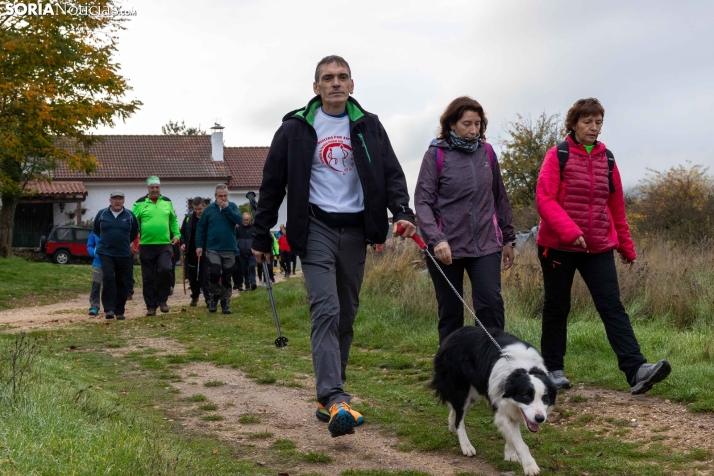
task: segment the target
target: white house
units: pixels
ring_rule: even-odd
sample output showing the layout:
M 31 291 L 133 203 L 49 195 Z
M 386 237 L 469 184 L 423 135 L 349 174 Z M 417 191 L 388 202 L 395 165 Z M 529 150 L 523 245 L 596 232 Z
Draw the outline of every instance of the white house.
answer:
M 98 159 L 99 167 L 95 172 L 88 174 L 69 170 L 64 164 L 51 173 L 52 182 L 31 183 L 25 196 L 21 199 L 16 213 L 13 247 L 37 247 L 42 235 L 47 235 L 54 225 L 85 223 L 96 216 L 99 210 L 109 205 L 109 195 L 112 190 L 121 190 L 126 194 L 125 206 L 130 209 L 136 200 L 147 194 L 146 179 L 150 176 L 160 176 L 163 195 L 171 199 L 180 221 L 188 211 L 190 200 L 196 196 L 213 199 L 215 186 L 221 182 L 229 186 L 229 199 L 239 206 L 248 202 L 246 194 L 251 191 L 258 193 L 262 178 L 262 173 L 269 147 L 225 147 L 223 143 L 223 127 L 215 126 L 211 135 L 107 135 L 90 147 L 89 152 Z M 285 201 L 279 212 L 279 220 L 274 229 L 287 220 L 287 205 Z
M 136 200 L 147 194 L 146 178 L 155 175 L 161 179 L 161 194 L 171 199 L 179 221 L 189 211 L 190 201 L 195 196 L 213 199 L 216 184 L 223 183 L 229 186 L 229 200 L 240 206 L 248 202 L 246 194 L 252 190 L 257 195 L 262 179 L 262 172 L 269 147 L 224 147 L 222 127 L 215 126 L 211 135 L 108 135 L 90 148 L 90 153 L 98 159 L 99 167 L 95 172 L 88 174 L 68 170 L 64 165 L 53 172 L 53 183 L 58 185 L 63 182 L 80 182 L 86 190 L 86 198 L 80 206 L 73 202 L 53 205 L 54 224 L 78 223 L 93 218 L 99 210 L 109 205 L 109 195 L 112 190 L 121 190 L 126 194 L 125 207 L 130 208 Z M 279 212 L 279 223 L 285 223 L 287 216 L 287 206 L 285 201 Z

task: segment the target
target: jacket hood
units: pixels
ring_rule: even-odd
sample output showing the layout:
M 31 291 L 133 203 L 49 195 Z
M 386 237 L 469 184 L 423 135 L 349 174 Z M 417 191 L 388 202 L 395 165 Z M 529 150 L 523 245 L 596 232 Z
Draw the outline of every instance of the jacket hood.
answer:
M 298 117 L 303 119 L 308 122 L 311 126 L 314 126 L 314 118 L 318 108 L 322 105 L 322 101 L 319 95 L 312 98 L 305 107 L 292 111 L 284 116 L 282 120 L 284 122 L 292 118 Z M 349 96 L 346 106 L 348 116 L 351 122 L 356 122 L 364 116 L 371 114 L 363 109 L 355 99 Z

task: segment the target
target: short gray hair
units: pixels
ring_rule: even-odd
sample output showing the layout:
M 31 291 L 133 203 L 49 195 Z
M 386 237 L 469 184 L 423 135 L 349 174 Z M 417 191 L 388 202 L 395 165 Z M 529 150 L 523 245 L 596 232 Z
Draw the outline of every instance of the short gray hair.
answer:
M 215 189 L 216 193 L 218 190 L 227 190 L 228 188 L 226 184 L 221 183 L 221 184 L 216 185 Z
M 204 200 L 202 197 L 198 196 L 197 196 L 192 199 L 192 204 L 194 207 L 204 205 Z
M 348 69 L 348 73 L 351 80 L 351 70 L 349 65 L 345 59 L 340 56 L 334 55 L 330 55 L 325 57 L 319 61 L 316 67 L 315 74 L 315 82 L 319 84 L 319 78 L 321 67 L 331 63 L 335 63 Z

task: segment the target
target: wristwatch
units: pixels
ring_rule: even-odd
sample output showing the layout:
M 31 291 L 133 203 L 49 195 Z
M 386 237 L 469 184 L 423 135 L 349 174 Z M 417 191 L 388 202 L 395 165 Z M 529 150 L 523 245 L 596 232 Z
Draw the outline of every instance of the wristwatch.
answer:
M 511 242 L 504 244 L 504 247 L 507 246 L 515 248 L 515 241 L 514 241 L 512 242 Z

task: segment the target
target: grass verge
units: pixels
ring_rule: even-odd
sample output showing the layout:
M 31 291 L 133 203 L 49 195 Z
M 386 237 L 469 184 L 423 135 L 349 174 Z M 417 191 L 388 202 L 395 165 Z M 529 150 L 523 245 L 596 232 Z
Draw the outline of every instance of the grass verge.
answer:
M 33 262 L 18 258 L 0 259 L 0 310 L 51 304 L 74 298 L 81 293 L 87 293 L 91 288 L 91 266 L 85 265 L 58 265 L 42 262 Z
M 291 280 L 274 287 L 282 331 L 291 341 L 285 351 L 274 347 L 275 330 L 266 291 L 262 289 L 235 299 L 234 314 L 229 318 L 194 307 L 168 318 L 160 316 L 104 325 L 91 324 L 37 335 L 46 336 L 55 347 L 47 362 L 50 378 L 42 378 L 54 388 L 71 388 L 75 392 L 90 385 L 105 409 L 118 400 L 126 410 L 103 423 L 122 441 L 132 441 L 120 432 L 144 431 L 145 441 L 136 437 L 136 444 L 158 444 L 158 465 L 170 465 L 176 459 L 197 464 L 222 463 L 204 474 L 275 474 L 276 469 L 308 462 L 325 465 L 330 455 L 316 448 L 314 454 L 296 454 L 287 442 L 275 444 L 265 466 L 255 467 L 248 447 L 224 445 L 209 437 L 182 435 L 178 422 L 167 422 L 157 404 L 172 405 L 179 398 L 171 392 L 170 379 L 183 364 L 205 361 L 238 368 L 267 385 L 292 386 L 306 373 L 311 373 L 308 303 L 301 280 Z M 364 285 L 348 372 L 347 390 L 361 396 L 360 411 L 364 413 L 368 424 L 376 424 L 400 438 L 399 451 L 424 450 L 442 451 L 449 457 L 461 457 L 456 437 L 446 429 L 447 409 L 438 404 L 427 387 L 432 373 L 432 356 L 437 347 L 436 308 L 429 278 L 411 267 L 411 260 L 402 258 L 394 262 L 372 262 Z M 646 448 L 616 439 L 604 439 L 582 422 L 567 429 L 546 424 L 538 434 L 523 435 L 545 475 L 661 475 L 693 471 L 711 459 L 711 453 L 695 448 L 685 454 L 675 453 L 658 441 Z M 652 394 L 686 403 L 691 411 L 714 411 L 714 391 L 709 384 L 714 378 L 711 350 L 707 350 L 712 328 L 678 330 L 664 319 L 636 319 L 633 323 L 643 351 L 651 359 L 668 358 L 675 369 L 669 379 L 655 387 Z M 569 331 L 567 370 L 572 380 L 627 391 L 627 385 L 620 374 L 600 322 L 584 310 L 574 314 Z M 493 424 L 491 410 L 485 405 L 476 405 L 466 422 L 471 440 L 478 443 L 479 455 L 502 470 L 520 472 L 520 465 L 502 461 L 503 441 Z M 151 351 L 130 353 L 117 362 L 100 350 L 115 348 L 126 336 L 177 339 L 186 349 L 185 355 L 159 355 Z M 517 306 L 521 302 L 506 289 L 507 329 L 535 345 L 539 343 L 540 323 Z M 43 434 L 30 434 L 49 450 L 45 459 L 32 463 L 65 469 L 77 463 L 62 451 L 64 445 Z M 32 432 L 31 425 L 14 421 L 3 413 L 0 422 L 2 451 L 19 450 L 14 440 L 30 441 L 30 436 L 18 436 L 11 432 Z M 99 452 L 108 461 L 103 469 L 124 463 L 79 434 L 73 437 L 85 446 L 77 451 Z M 58 421 L 91 426 L 94 417 L 78 411 Z M 350 475 L 387 474 L 387 472 L 345 472 Z M 140 466 L 134 474 L 155 474 Z M 206 401 L 199 393 L 189 398 L 196 402 Z M 131 451 L 150 451 L 137 446 Z

